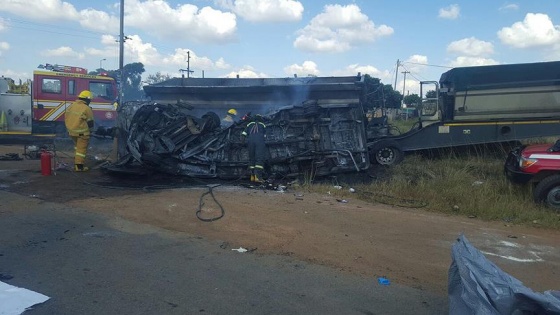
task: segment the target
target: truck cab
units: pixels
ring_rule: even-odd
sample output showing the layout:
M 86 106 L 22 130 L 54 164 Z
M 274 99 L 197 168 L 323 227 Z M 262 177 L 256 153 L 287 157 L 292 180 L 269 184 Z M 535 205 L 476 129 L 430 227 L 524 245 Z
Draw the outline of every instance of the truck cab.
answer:
M 514 184 L 529 184 L 532 188 L 533 198 L 536 203 L 541 203 L 559 212 L 560 212 L 560 140 L 554 144 L 550 143 L 525 146 L 520 146 L 510 151 L 504 165 L 504 172 L 507 178 Z

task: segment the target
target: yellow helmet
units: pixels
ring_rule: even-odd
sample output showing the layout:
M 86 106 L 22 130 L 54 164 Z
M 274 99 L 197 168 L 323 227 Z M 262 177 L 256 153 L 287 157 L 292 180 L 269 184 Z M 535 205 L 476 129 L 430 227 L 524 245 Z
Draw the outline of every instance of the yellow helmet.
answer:
M 236 109 L 229 109 L 227 113 L 231 115 L 237 115 L 237 113 Z
M 82 90 L 78 96 L 78 98 L 85 99 L 89 99 L 90 101 L 93 97 L 92 93 L 91 92 L 87 90 L 83 90 L 83 92 Z

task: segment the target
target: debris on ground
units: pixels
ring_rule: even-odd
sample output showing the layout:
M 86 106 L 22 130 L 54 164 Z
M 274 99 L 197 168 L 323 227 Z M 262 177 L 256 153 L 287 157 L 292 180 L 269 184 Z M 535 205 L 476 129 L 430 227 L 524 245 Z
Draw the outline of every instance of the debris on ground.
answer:
M 390 285 L 390 280 L 384 277 L 379 277 L 378 279 L 378 283 L 381 285 Z
M 0 161 L 19 161 L 24 159 L 20 157 L 18 153 L 6 153 L 8 154 L 0 155 Z

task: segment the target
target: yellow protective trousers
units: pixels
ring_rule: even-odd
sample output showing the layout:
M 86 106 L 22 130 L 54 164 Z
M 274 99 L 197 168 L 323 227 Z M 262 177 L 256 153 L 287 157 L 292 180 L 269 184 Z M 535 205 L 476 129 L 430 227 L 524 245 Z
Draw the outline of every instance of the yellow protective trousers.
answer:
M 81 164 L 81 165 L 85 164 L 85 160 L 89 143 L 90 136 L 88 135 L 81 135 L 79 136 L 70 136 L 72 139 L 74 143 L 75 153 L 75 162 L 73 162 L 77 165 Z

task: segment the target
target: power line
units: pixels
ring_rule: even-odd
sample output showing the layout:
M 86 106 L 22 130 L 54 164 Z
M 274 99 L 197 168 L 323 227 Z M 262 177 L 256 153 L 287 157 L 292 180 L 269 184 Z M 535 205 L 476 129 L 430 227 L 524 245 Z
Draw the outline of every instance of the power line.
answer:
M 452 69 L 453 67 L 438 65 L 434 65 L 422 63 L 418 63 L 407 61 L 405 61 L 401 63 L 402 66 L 402 63 L 407 63 L 411 64 L 427 66 L 438 67 Z
M 32 30 L 42 32 L 73 36 L 85 36 L 83 35 L 76 35 L 70 33 L 84 34 L 99 35 L 99 36 L 108 34 L 107 33 L 85 30 L 75 29 L 68 27 L 60 26 L 51 24 L 31 22 L 31 21 L 16 19 L 5 19 L 8 23 L 7 27 L 11 27 L 16 28 Z M 39 27 L 40 29 L 33 28 L 29 28 L 13 25 L 16 24 L 20 24 Z M 44 28 L 58 29 L 63 31 L 45 30 Z M 92 36 L 88 38 L 93 38 Z

